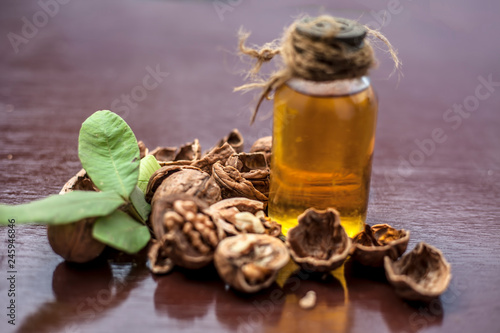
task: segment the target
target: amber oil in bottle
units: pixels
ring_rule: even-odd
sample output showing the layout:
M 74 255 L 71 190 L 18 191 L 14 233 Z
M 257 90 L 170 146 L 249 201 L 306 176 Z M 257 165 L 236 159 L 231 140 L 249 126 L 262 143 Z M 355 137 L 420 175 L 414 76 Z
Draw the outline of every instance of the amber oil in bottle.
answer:
M 377 102 L 368 78 L 365 76 L 360 78 L 322 82 L 317 82 L 293 78 L 277 90 L 274 97 L 273 143 L 269 205 L 269 216 L 282 225 L 284 234 L 297 224 L 297 217 L 308 208 L 324 209 L 330 207 L 337 209 L 341 217 L 341 223 L 351 237 L 363 229 L 367 210 L 377 114 Z

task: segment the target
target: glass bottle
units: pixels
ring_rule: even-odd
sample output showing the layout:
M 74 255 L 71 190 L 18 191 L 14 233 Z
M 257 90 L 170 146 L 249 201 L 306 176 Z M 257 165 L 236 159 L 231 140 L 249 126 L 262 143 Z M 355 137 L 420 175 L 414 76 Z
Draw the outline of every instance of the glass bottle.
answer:
M 269 216 L 282 225 L 284 234 L 297 224 L 297 217 L 306 209 L 312 207 L 319 209 L 330 207 L 337 209 L 340 213 L 341 221 L 350 238 L 363 229 L 367 211 L 378 105 L 376 97 L 367 76 L 358 78 L 319 82 L 297 78 L 293 78 L 276 90 L 274 100 L 273 138 L 269 206 Z

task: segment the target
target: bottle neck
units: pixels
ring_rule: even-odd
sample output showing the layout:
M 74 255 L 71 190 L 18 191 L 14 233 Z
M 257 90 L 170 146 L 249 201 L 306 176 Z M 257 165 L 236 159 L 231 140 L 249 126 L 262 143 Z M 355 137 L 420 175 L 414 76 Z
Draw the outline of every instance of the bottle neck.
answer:
M 321 82 L 308 80 L 297 78 L 293 78 L 287 81 L 286 85 L 299 93 L 321 97 L 344 96 L 358 93 L 366 89 L 370 86 L 370 80 L 368 76 L 364 76 L 359 78 L 338 80 Z

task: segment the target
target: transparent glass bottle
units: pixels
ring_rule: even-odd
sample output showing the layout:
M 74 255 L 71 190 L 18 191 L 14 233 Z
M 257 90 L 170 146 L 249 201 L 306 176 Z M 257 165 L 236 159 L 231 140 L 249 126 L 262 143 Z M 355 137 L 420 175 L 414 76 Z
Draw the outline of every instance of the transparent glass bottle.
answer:
M 367 210 L 377 114 L 378 109 L 376 97 L 367 76 L 361 78 L 319 82 L 295 78 L 290 80 L 275 91 L 274 104 L 273 143 L 269 205 L 269 216 L 283 225 L 283 233 L 297 224 L 297 217 L 306 209 L 312 207 L 319 209 L 331 207 L 339 211 L 342 224 L 350 237 L 363 229 Z

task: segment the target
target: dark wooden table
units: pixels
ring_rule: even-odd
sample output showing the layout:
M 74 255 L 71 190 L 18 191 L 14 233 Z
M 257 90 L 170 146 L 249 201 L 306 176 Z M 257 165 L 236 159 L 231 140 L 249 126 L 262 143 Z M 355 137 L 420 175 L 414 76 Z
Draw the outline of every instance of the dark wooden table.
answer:
M 420 240 L 439 247 L 452 265 L 453 279 L 448 290 L 438 300 L 427 305 L 411 304 L 399 299 L 383 277 L 346 266 L 347 293 L 337 279 L 320 281 L 294 274 L 285 284 L 248 297 L 226 289 L 212 268 L 193 272 L 179 270 L 159 278 L 149 273 L 141 256 L 131 257 L 109 253 L 111 259 L 88 268 L 68 265 L 50 249 L 44 226 L 16 226 L 16 326 L 8 325 L 7 228 L 0 228 L 0 332 L 303 332 L 500 332 L 500 131 L 499 2 L 491 0 L 481 1 L 395 1 L 317 1 L 182 1 L 62 0 L 44 10 L 37 1 L 3 0 L 0 7 L 0 203 L 21 204 L 56 192 L 81 167 L 77 155 L 77 138 L 81 123 L 96 110 L 112 109 L 121 115 L 148 146 L 184 144 L 197 136 L 206 150 L 233 128 L 240 128 L 248 145 L 271 132 L 270 103 L 265 105 L 255 126 L 248 126 L 254 96 L 231 93 L 233 87 L 242 83 L 241 65 L 235 53 L 237 29 L 241 26 L 253 31 L 251 42 L 259 44 L 275 39 L 300 12 L 315 15 L 323 11 L 372 23 L 390 38 L 403 61 L 403 77 L 387 79 L 392 63 L 379 51 L 380 67 L 371 75 L 380 99 L 380 109 L 368 223 L 386 223 L 411 231 L 410 250 Z M 312 311 L 301 310 L 296 301 L 310 289 L 318 293 L 318 306 Z

